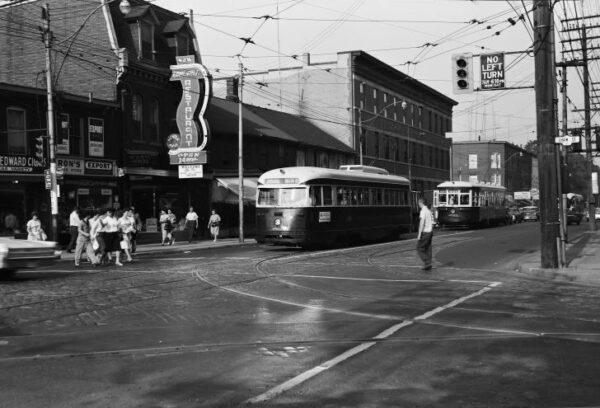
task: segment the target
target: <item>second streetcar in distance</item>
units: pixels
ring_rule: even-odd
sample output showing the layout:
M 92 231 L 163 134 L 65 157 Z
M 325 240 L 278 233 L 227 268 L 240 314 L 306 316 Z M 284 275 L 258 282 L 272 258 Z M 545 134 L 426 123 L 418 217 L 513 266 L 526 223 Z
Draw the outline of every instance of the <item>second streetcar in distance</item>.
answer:
M 471 227 L 493 225 L 507 222 L 508 213 L 506 208 L 505 187 L 484 184 L 456 181 L 447 181 L 438 185 L 434 193 L 433 204 L 437 214 L 437 221 L 440 226 L 462 226 Z
M 349 165 L 334 169 L 311 167 L 292 167 L 275 169 L 262 174 L 258 181 L 258 190 L 256 206 L 257 238 L 258 242 L 308 247 L 332 245 L 338 243 L 354 243 L 396 237 L 401 232 L 409 230 L 411 221 L 411 208 L 408 179 L 390 174 L 385 170 L 369 166 Z

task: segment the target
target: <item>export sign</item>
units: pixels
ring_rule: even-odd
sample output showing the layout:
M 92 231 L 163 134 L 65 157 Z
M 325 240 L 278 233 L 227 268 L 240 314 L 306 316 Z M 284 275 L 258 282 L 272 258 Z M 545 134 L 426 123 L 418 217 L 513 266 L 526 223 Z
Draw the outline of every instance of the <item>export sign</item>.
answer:
M 116 176 L 116 165 L 115 161 L 103 160 L 87 160 L 81 159 L 57 158 L 57 167 L 62 167 L 65 175 L 85 175 L 108 176 Z
M 88 120 L 88 142 L 89 156 L 102 157 L 104 156 L 104 120 L 100 118 L 94 118 L 90 117 Z
M 481 89 L 500 89 L 505 87 L 505 77 L 504 54 L 501 53 L 497 54 L 481 55 Z

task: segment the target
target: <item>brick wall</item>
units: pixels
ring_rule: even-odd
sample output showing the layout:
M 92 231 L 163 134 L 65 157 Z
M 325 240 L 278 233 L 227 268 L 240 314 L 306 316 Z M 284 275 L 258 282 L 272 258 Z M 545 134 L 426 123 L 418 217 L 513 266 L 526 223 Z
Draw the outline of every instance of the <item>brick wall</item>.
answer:
M 35 2 L 10 7 L 0 10 L 0 19 L 3 23 L 0 27 L 0 82 L 30 87 L 45 88 L 45 48 L 39 27 L 43 26 L 42 13 L 42 5 L 48 3 L 50 11 L 50 25 L 53 35 L 51 64 L 56 91 L 69 93 L 86 97 L 91 93 L 94 98 L 111 101 L 116 99 L 115 77 L 118 60 L 110 45 L 106 21 L 98 2 L 76 2 L 65 0 L 49 0 L 45 2 Z

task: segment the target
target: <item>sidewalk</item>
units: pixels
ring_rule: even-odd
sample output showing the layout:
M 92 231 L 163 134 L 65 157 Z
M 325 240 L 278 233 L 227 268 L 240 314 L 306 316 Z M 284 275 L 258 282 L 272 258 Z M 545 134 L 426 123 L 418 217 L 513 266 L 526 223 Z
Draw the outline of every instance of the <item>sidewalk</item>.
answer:
M 190 243 L 186 241 L 175 242 L 173 245 L 167 245 L 163 246 L 159 243 L 147 244 L 138 245 L 136 251 L 135 255 L 150 253 L 163 253 L 204 249 L 219 248 L 246 245 L 253 245 L 257 242 L 252 238 L 245 238 L 244 243 L 240 243 L 237 237 L 235 238 L 228 238 L 218 239 L 216 243 L 209 239 L 207 240 L 197 240 Z M 63 250 L 61 258 L 61 261 L 74 261 L 74 253 L 69 253 Z
M 595 231 L 586 231 L 581 236 L 574 240 L 567 243 L 566 252 L 567 266 L 562 268 L 552 269 L 545 269 L 541 268 L 541 252 L 537 251 L 517 261 L 516 269 L 523 273 L 547 279 L 556 278 L 581 283 L 587 283 L 600 284 L 600 228 Z

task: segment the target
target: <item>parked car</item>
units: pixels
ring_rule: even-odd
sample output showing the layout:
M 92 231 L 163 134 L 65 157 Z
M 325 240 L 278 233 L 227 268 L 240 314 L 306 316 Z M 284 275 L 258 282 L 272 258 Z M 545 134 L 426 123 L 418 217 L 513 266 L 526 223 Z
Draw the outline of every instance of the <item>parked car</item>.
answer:
M 56 242 L 48 241 L 31 241 L 19 239 L 15 239 L 11 237 L 0 237 L 0 277 L 12 274 L 18 269 L 29 268 L 34 268 L 53 264 L 58 259 L 61 257 L 61 251 Z
M 524 219 L 524 213 L 517 207 L 508 207 L 508 212 L 511 218 L 511 222 L 514 223 L 521 223 Z
M 593 218 L 597 221 L 600 220 L 600 207 L 596 207 L 595 210 L 595 218 Z M 589 213 L 588 209 L 586 209 L 584 210 L 585 216 L 587 221 L 589 221 Z
M 523 214 L 523 220 L 526 221 L 539 221 L 539 208 L 536 206 L 525 206 L 527 207 L 522 207 L 521 210 Z

